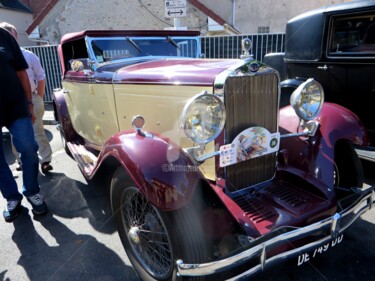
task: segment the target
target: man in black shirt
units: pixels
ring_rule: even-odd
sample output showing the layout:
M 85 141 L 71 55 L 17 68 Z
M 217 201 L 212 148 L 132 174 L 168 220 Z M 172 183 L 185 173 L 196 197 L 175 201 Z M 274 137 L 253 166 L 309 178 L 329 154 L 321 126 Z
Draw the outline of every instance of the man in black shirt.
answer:
M 8 129 L 12 136 L 14 145 L 19 153 L 23 167 L 23 185 L 22 192 L 32 206 L 34 214 L 44 214 L 48 211 L 47 206 L 39 192 L 40 190 L 38 180 L 38 156 L 37 154 L 38 146 L 35 140 L 32 124 L 34 119 L 31 88 L 26 71 L 28 67 L 18 44 L 9 32 L 4 29 L 0 28 L 0 83 L 1 87 L 0 92 L 0 129 L 4 126 Z M 18 190 L 17 184 L 7 163 L 5 157 L 3 150 L 3 141 L 1 138 L 0 145 L 0 190 L 3 196 L 7 201 L 7 209 L 3 213 L 5 220 L 9 222 L 16 218 L 22 210 L 21 205 L 22 195 Z

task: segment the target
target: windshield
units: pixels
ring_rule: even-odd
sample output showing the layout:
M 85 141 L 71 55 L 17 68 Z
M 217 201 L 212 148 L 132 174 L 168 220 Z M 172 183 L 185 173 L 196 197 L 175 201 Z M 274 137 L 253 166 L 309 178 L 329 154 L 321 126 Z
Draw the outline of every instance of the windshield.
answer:
M 89 40 L 89 46 L 90 44 L 94 56 L 97 62 L 101 63 L 120 59 L 144 56 L 174 56 L 195 58 L 198 57 L 198 42 L 197 38 L 176 37 L 154 38 L 126 37 L 117 38 L 97 38 Z

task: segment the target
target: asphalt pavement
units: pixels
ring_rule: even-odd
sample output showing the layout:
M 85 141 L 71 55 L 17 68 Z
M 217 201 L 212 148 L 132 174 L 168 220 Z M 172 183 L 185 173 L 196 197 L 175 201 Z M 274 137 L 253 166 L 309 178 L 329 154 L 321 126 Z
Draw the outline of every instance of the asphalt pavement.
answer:
M 41 281 L 49 280 L 58 281 L 97 281 L 117 281 L 121 280 L 132 281 L 138 280 L 124 251 L 116 230 L 109 203 L 109 191 L 107 182 L 98 180 L 90 182 L 84 179 L 76 164 L 65 152 L 61 145 L 59 133 L 56 129 L 51 108 L 46 105 L 45 128 L 53 150 L 52 164 L 54 168 L 49 175 L 38 175 L 41 189 L 49 208 L 49 213 L 41 217 L 34 217 L 29 203 L 23 199 L 23 213 L 12 223 L 6 223 L 0 216 L 0 281 L 20 281 L 24 280 Z M 375 280 L 375 210 L 372 210 L 360 218 L 352 227 L 345 232 L 343 240 L 333 248 L 318 254 L 307 262 L 299 266 L 297 259 L 290 260 L 269 269 L 265 272 L 256 276 L 252 280 L 272 281 L 277 280 L 300 281 L 342 281 Z M 15 171 L 15 160 L 10 149 L 10 141 L 7 137 L 4 141 L 5 153 L 18 185 L 22 187 L 22 172 Z M 374 184 L 374 164 L 365 163 L 366 184 Z M 6 207 L 6 202 L 0 196 L 0 211 Z
M 62 281 L 89 280 L 112 281 L 127 280 L 131 281 L 138 280 L 124 251 L 114 224 L 111 213 L 108 190 L 100 180 L 88 183 L 81 174 L 76 164 L 65 152 L 61 145 L 61 141 L 54 119 L 51 105 L 46 105 L 46 111 L 44 117 L 45 130 L 53 151 L 52 165 L 54 169 L 47 175 L 39 174 L 39 180 L 41 191 L 49 208 L 49 212 L 46 216 L 34 217 L 30 205 L 26 200 L 22 200 L 23 212 L 13 223 L 7 223 L 0 216 L 0 281 L 17 281 L 30 280 L 35 281 L 58 280 Z M 22 172 L 16 171 L 15 159 L 11 151 L 10 140 L 5 130 L 4 149 L 9 164 L 19 187 L 22 187 Z M 1 215 L 7 204 L 0 195 L 0 205 Z

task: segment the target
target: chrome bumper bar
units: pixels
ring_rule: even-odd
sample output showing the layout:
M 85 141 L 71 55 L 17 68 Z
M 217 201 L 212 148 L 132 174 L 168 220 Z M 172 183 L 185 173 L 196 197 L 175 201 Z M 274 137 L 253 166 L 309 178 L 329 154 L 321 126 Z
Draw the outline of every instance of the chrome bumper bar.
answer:
M 359 158 L 369 161 L 375 162 L 375 148 L 373 147 L 354 147 L 357 154 L 358 154 Z
M 296 256 L 302 253 L 310 251 L 319 246 L 329 242 L 335 239 L 351 225 L 356 219 L 369 210 L 370 210 L 375 202 L 375 187 L 373 186 L 364 191 L 362 195 L 351 205 L 344 210 L 330 217 L 310 225 L 293 230 L 279 235 L 233 256 L 220 260 L 208 263 L 198 264 L 186 264 L 181 259 L 176 262 L 179 276 L 205 276 L 226 271 L 252 260 L 258 259 L 259 263 L 255 266 L 240 274 L 228 280 L 239 280 L 250 276 L 280 262 Z M 276 247 L 287 243 L 289 244 L 300 239 L 308 237 L 317 234 L 326 233 L 330 233 L 322 238 L 305 245 L 278 254 L 267 259 L 267 252 Z

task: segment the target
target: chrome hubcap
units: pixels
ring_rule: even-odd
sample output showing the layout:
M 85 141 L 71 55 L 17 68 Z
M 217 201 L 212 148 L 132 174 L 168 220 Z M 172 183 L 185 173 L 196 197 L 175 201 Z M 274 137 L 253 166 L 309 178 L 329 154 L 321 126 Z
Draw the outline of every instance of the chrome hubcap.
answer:
M 128 233 L 129 240 L 133 243 L 137 245 L 141 244 L 140 243 L 140 239 L 139 232 L 140 231 L 138 227 L 131 227 Z

